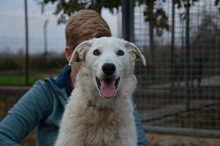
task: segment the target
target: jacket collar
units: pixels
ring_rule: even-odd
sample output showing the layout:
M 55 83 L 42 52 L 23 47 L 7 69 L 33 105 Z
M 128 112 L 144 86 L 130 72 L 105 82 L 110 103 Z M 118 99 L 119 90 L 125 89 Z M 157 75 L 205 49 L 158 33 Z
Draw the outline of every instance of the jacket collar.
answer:
M 53 78 L 50 78 L 50 79 L 53 83 L 55 85 L 59 88 L 61 88 L 59 89 L 65 88 L 67 96 L 71 96 L 70 95 L 72 91 L 70 79 L 71 66 L 67 65 L 61 70 L 62 71 L 58 74 L 59 75 Z

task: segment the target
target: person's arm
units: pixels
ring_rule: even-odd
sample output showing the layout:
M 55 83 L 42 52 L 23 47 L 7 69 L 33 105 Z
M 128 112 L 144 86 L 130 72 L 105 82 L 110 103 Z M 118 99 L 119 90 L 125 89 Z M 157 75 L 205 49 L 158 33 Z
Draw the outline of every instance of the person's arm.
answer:
M 138 139 L 138 144 L 136 145 L 141 146 L 148 146 L 146 137 L 144 131 L 143 126 L 142 128 L 142 123 L 138 113 L 137 108 L 132 99 L 133 104 L 134 112 L 133 110 L 134 114 L 134 115 L 136 127 Z
M 22 97 L 8 113 L 6 117 L 1 121 L 0 126 L 0 146 L 19 146 L 19 142 L 34 128 L 36 127 L 36 126 L 45 115 L 48 107 L 49 105 L 49 98 L 47 98 L 47 95 L 44 88 L 42 88 L 42 87 L 44 83 L 42 82 L 37 82 L 27 93 L 22 96 Z

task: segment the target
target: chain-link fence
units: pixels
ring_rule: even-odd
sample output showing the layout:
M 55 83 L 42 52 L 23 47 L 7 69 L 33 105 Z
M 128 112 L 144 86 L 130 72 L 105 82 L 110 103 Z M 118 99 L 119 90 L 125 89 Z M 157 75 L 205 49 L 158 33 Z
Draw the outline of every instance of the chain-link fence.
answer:
M 153 49 L 150 43 L 151 36 L 150 33 L 149 22 L 146 22 L 143 13 L 147 6 L 143 5 L 135 8 L 134 19 L 134 40 L 137 45 L 142 48 L 148 61 L 146 69 L 140 64 L 137 65 L 136 72 L 139 83 L 137 89 L 135 99 L 146 130 L 162 132 L 170 132 L 190 135 L 190 134 L 210 136 L 220 136 L 220 50 L 220 10 L 219 6 L 215 6 L 214 1 L 204 0 L 200 0 L 189 7 L 188 14 L 186 6 L 180 9 L 176 6 L 172 7 L 172 2 L 163 3 L 162 6 L 168 16 L 168 20 L 170 27 L 169 31 L 164 30 L 162 36 L 157 36 L 155 29 L 153 38 L 154 42 Z M 186 16 L 181 19 L 181 14 Z

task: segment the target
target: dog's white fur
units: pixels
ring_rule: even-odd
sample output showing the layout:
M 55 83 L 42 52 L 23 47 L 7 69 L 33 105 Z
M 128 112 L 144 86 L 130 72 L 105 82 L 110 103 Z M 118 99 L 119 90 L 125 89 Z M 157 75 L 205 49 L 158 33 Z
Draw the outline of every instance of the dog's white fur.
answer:
M 133 114 L 133 109 L 131 99 L 130 99 L 136 86 L 137 82 L 133 72 L 136 58 L 140 58 L 145 66 L 146 64 L 145 59 L 138 48 L 132 43 L 112 37 L 104 37 L 102 38 L 89 40 L 82 43 L 74 50 L 70 63 L 70 65 L 75 62 L 82 62 L 81 68 L 77 76 L 74 90 L 73 91 L 66 106 L 62 120 L 58 138 L 55 144 L 57 146 L 133 146 L 137 145 L 137 134 Z M 119 85 L 113 97 L 103 97 L 97 86 L 96 77 L 101 78 L 104 76 L 102 66 L 106 63 L 111 63 L 115 65 L 115 71 L 112 76 L 116 79 L 120 77 Z M 95 56 L 94 50 L 98 51 Z

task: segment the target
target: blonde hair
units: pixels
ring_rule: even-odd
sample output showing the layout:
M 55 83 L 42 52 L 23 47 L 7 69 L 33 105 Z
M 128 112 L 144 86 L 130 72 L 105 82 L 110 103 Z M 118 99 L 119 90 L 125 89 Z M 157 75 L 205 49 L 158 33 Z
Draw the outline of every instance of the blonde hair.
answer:
M 72 15 L 67 23 L 65 32 L 66 38 L 66 45 L 73 49 L 79 44 L 84 41 L 87 40 L 91 39 L 96 37 L 97 38 L 105 36 L 111 36 L 111 32 L 109 27 L 105 20 L 102 18 L 100 14 L 95 11 L 91 10 L 81 10 Z

